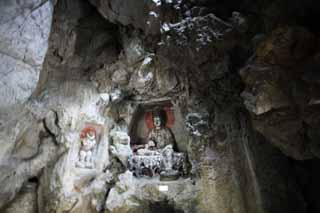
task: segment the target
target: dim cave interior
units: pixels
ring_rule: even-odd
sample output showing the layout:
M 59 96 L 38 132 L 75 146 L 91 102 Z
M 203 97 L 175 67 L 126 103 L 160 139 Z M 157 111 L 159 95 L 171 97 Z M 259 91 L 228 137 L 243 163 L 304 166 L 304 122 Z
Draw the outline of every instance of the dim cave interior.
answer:
M 0 0 L 0 213 L 320 213 L 320 201 L 317 195 L 320 188 L 320 32 L 318 18 L 320 14 L 320 2 L 315 0 L 60 0 Z

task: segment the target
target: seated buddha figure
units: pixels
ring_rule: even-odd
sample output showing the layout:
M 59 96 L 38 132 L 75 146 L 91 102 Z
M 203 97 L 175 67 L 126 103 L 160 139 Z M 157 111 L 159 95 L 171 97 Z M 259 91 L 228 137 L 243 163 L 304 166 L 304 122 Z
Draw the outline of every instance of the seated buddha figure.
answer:
M 156 149 L 162 149 L 169 145 L 171 145 L 173 149 L 175 142 L 174 137 L 170 129 L 165 126 L 166 120 L 166 115 L 164 111 L 158 110 L 160 111 L 154 111 L 152 114 L 153 121 L 154 127 L 149 133 L 147 139 L 148 140 L 148 144 L 155 144 Z
M 130 169 L 133 170 L 137 177 L 142 176 L 146 174 L 151 177 L 157 174 L 160 174 L 160 180 L 173 180 L 178 179 L 181 173 L 180 168 L 184 166 L 184 162 L 183 160 L 185 156 L 183 153 L 179 153 L 174 149 L 176 149 L 174 136 L 169 128 L 165 126 L 166 122 L 166 113 L 162 110 L 152 112 L 153 126 L 147 137 L 147 143 L 143 145 L 136 146 L 137 150 L 133 156 L 129 160 Z
M 154 127 L 150 132 L 148 135 L 148 144 L 155 144 L 155 149 L 159 151 L 161 154 L 163 158 L 162 163 L 162 167 L 160 175 L 160 177 L 170 177 L 172 176 L 177 177 L 178 173 L 179 172 L 173 169 L 174 162 L 175 144 L 175 140 L 173 135 L 170 129 L 165 126 L 166 120 L 166 115 L 164 111 L 155 111 L 152 115 Z

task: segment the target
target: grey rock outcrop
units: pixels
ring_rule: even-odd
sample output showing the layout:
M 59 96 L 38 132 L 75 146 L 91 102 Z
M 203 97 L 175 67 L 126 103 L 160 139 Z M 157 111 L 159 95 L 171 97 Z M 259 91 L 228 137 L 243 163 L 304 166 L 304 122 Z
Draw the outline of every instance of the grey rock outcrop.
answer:
M 127 171 L 126 173 L 119 175 L 119 182 L 112 188 L 106 201 L 106 206 L 109 211 L 117 213 L 129 211 L 132 212 L 152 212 L 152 209 L 149 204 L 165 202 L 172 204 L 174 210 L 179 210 L 187 213 L 196 212 L 198 207 L 196 206 L 199 190 L 198 185 L 194 183 L 194 181 L 190 179 L 186 179 L 182 180 L 165 182 L 165 181 L 142 179 L 136 179 L 131 172 Z M 161 187 L 165 187 L 163 191 Z
M 31 96 L 37 85 L 48 45 L 48 39 L 50 31 L 53 12 L 53 5 L 51 1 L 41 1 L 37 0 L 27 1 L 13 1 L 5 0 L 0 3 L 0 63 L 0 82 L 1 86 L 0 93 L 0 123 L 3 123 L 11 117 L 9 114 L 15 108 L 19 107 Z
M 6 209 L 4 212 L 7 213 L 33 213 L 38 211 L 37 206 L 37 183 L 27 183 L 21 190 L 19 194 L 14 200 Z
M 310 76 L 314 76 L 316 80 L 314 68 L 319 66 L 319 62 L 317 58 L 317 52 L 315 48 L 319 45 L 315 35 L 301 27 L 283 27 L 276 29 L 267 35 L 265 39 L 261 41 L 256 50 L 255 55 L 248 63 L 247 65 L 240 70 L 240 74 L 246 86 L 242 94 L 246 108 L 251 112 L 252 116 L 253 125 L 256 130 L 262 134 L 287 155 L 299 160 L 308 159 L 318 156 L 319 149 L 315 142 L 318 136 L 315 133 L 319 123 L 317 105 L 318 95 L 316 91 L 318 87 L 318 81 L 309 82 Z

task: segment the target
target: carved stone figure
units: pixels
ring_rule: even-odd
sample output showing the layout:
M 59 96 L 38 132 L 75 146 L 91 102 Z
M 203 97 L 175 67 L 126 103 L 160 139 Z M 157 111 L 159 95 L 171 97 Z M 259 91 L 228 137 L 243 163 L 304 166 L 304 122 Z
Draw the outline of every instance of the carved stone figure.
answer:
M 172 145 L 167 145 L 162 151 L 163 160 L 164 172 L 167 172 L 173 170 L 173 157 L 174 151 Z
M 94 164 L 93 159 L 93 152 L 95 147 L 97 143 L 96 138 L 96 132 L 94 128 L 92 128 L 88 127 L 83 130 L 81 135 L 80 137 L 81 141 L 81 145 L 79 153 L 79 160 L 76 165 L 79 167 L 84 168 L 93 168 Z
M 153 113 L 153 120 L 154 128 L 150 132 L 147 138 L 148 142 L 147 144 L 138 146 L 138 150 L 129 159 L 129 169 L 133 171 L 136 176 L 149 176 L 151 177 L 160 174 L 160 180 L 174 180 L 178 178 L 181 173 L 186 173 L 185 168 L 185 161 L 186 157 L 184 153 L 179 153 L 174 151 L 175 146 L 175 142 L 174 137 L 170 129 L 165 126 L 165 115 L 160 111 Z
M 128 162 L 128 158 L 132 155 L 132 151 L 130 145 L 130 136 L 127 134 L 128 133 L 117 128 L 114 128 L 110 133 L 111 139 L 110 150 L 112 154 L 118 158 L 123 165 L 127 166 Z
M 170 145 L 174 146 L 174 138 L 172 133 L 170 129 L 166 127 L 165 126 L 165 115 L 163 111 L 157 111 L 153 113 L 153 119 L 154 127 L 151 131 L 148 136 L 149 144 L 151 140 L 152 141 L 155 143 L 156 148 L 160 149 L 164 148 L 168 145 Z

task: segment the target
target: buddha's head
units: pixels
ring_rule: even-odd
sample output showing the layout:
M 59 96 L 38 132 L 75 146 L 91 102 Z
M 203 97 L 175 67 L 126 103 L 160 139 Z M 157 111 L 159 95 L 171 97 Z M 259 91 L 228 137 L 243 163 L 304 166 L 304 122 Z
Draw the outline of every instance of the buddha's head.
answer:
M 81 133 L 80 135 L 80 139 L 83 140 L 94 140 L 96 137 L 96 131 L 94 127 L 89 126 L 89 127 L 84 128 Z
M 160 129 L 161 128 L 165 125 L 166 121 L 166 113 L 162 110 L 157 110 L 152 113 L 153 119 L 153 123 L 156 129 Z
M 92 131 L 88 131 L 86 135 L 87 138 L 91 140 L 95 139 L 96 136 L 94 131 L 90 130 Z

